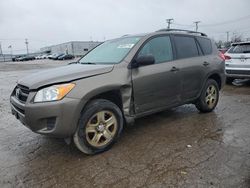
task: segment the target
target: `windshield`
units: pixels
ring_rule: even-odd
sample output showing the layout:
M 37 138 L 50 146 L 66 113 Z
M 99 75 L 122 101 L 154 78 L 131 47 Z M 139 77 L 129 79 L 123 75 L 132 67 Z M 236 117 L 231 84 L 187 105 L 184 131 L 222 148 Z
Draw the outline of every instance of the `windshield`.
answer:
M 80 58 L 79 63 L 86 64 L 116 64 L 123 60 L 123 59 L 133 47 L 140 39 L 140 37 L 126 37 L 124 38 L 120 38 L 107 41 L 102 44 L 98 46 L 81 59 Z
M 250 53 L 250 43 L 248 44 L 240 44 L 232 46 L 228 51 L 228 53 Z

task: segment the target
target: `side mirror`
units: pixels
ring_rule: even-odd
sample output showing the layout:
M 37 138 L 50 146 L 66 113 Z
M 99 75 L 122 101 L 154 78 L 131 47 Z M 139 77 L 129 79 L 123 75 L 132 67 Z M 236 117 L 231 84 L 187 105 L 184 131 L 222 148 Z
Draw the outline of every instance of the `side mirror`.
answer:
M 136 58 L 132 65 L 133 68 L 139 67 L 141 66 L 150 65 L 155 63 L 155 59 L 153 55 L 143 55 L 145 56 L 140 56 Z

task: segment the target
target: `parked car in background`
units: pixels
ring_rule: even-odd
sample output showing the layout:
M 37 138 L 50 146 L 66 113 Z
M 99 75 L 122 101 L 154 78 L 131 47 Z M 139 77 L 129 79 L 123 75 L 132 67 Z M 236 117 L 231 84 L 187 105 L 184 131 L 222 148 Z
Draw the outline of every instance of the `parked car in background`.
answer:
M 72 55 L 70 54 L 69 54 L 65 54 L 63 55 L 58 57 L 58 60 L 68 60 L 76 58 Z
M 60 53 L 62 54 L 58 54 L 55 58 L 54 56 L 54 60 L 59 60 L 57 59 L 63 56 L 67 54 L 63 53 Z
M 14 56 L 12 59 L 12 61 L 19 61 L 17 60 L 23 56 L 17 55 L 19 56 Z
M 50 59 L 55 60 L 57 60 L 59 57 L 64 55 L 66 53 L 55 53 L 57 54 L 53 54 L 50 58 Z
M 224 54 L 225 58 L 225 67 L 226 71 L 227 83 L 232 83 L 232 81 L 236 78 L 242 78 L 242 79 L 246 78 L 250 78 L 250 42 L 237 42 L 239 43 L 234 43 L 232 44 L 230 49 Z
M 27 55 L 23 56 L 22 56 L 18 58 L 16 58 L 16 61 L 24 61 L 35 60 L 36 59 L 35 56 Z
M 29 55 L 27 56 L 26 57 L 24 60 L 26 61 L 33 60 L 37 59 L 34 57 L 36 56 Z
M 20 61 L 26 56 L 20 56 L 16 58 L 16 61 Z
M 41 54 L 37 56 L 36 55 L 35 59 L 42 59 L 43 54 Z
M 38 56 L 37 55 L 36 59 L 44 59 L 48 58 L 49 54 L 42 54 Z
M 50 54 L 43 54 L 41 57 L 41 59 L 47 59 Z
M 51 54 L 46 57 L 49 59 L 50 59 L 57 54 L 54 54 L 56 53 L 52 54 Z
M 204 34 L 192 31 L 174 30 L 163 29 L 152 33 L 127 36 L 107 41 L 98 46 L 83 57 L 77 63 L 33 74 L 19 80 L 10 97 L 12 114 L 34 132 L 41 134 L 64 138 L 68 141 L 72 139 L 79 150 L 87 154 L 96 154 L 107 150 L 112 147 L 122 132 L 124 125 L 133 123 L 135 119 L 154 113 L 185 104 L 195 104 L 199 111 L 205 113 L 213 111 L 218 103 L 220 90 L 224 86 L 225 78 L 225 70 L 224 57 L 218 50 L 213 41 Z

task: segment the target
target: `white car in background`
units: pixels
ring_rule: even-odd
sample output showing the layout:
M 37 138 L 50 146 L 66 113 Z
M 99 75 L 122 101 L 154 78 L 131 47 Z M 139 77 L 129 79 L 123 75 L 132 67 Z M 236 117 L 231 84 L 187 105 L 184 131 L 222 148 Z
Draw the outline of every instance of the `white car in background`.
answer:
M 226 71 L 227 83 L 231 83 L 235 78 L 240 78 L 244 79 L 246 78 L 250 78 L 250 41 L 248 42 L 243 42 L 233 43 L 227 52 L 224 54 L 225 58 L 225 67 Z
M 37 59 L 41 59 L 42 55 L 41 54 L 35 57 Z

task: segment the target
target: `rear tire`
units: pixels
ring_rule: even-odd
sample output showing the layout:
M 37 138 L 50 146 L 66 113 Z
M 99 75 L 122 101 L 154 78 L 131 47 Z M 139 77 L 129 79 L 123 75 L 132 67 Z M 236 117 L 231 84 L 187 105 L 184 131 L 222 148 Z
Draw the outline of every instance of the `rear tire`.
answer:
M 77 148 L 84 153 L 91 155 L 106 151 L 111 148 L 121 134 L 123 127 L 123 116 L 121 111 L 119 107 L 115 104 L 107 100 L 101 99 L 97 99 L 90 102 L 84 109 L 81 114 L 79 121 L 77 130 L 73 137 L 74 142 Z
M 196 107 L 200 112 L 205 113 L 213 111 L 217 104 L 219 99 L 219 89 L 218 84 L 215 80 L 211 79 L 208 79 L 205 85 L 205 86 L 202 91 L 200 96 L 197 101 L 195 105 L 196 105 Z

